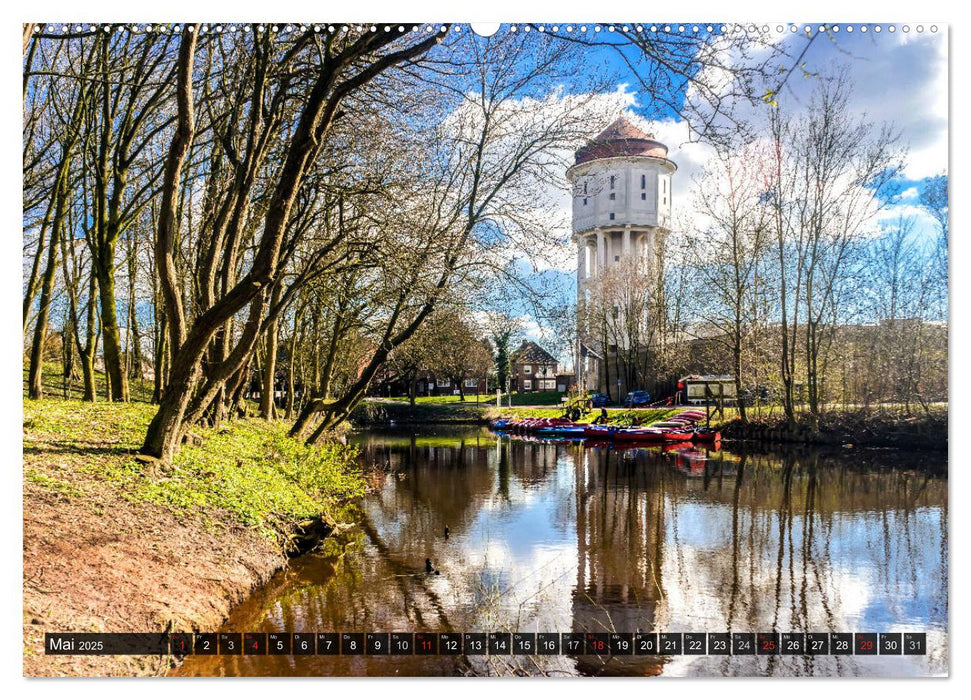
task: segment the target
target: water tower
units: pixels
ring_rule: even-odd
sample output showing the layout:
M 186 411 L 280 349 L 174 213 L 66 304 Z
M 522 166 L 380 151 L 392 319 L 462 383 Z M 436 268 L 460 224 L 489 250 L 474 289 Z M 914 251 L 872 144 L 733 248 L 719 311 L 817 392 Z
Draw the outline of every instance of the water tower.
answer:
M 578 380 L 590 390 L 600 390 L 600 365 L 608 355 L 610 348 L 601 348 L 584 326 L 585 308 L 595 284 L 613 267 L 625 264 L 635 265 L 647 275 L 657 265 L 665 234 L 669 231 L 672 205 L 672 177 L 677 168 L 676 164 L 667 158 L 668 148 L 621 117 L 575 154 L 575 163 L 567 172 L 573 195 L 572 232 L 577 248 L 577 289 L 579 328 L 577 367 Z

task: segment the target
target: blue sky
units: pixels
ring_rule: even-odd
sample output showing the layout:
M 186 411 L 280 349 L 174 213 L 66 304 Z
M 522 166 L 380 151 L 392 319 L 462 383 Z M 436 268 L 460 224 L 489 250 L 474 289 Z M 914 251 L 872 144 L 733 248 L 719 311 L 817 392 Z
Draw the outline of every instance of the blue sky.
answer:
M 854 113 L 879 127 L 883 123 L 891 125 L 908 151 L 902 175 L 895 184 L 900 193 L 893 205 L 879 215 L 881 221 L 892 221 L 902 215 L 914 218 L 916 236 L 935 237 L 937 224 L 919 207 L 918 195 L 923 179 L 948 172 L 948 38 L 946 25 L 940 25 L 934 33 L 927 24 L 919 34 L 914 24 L 907 34 L 899 29 L 891 34 L 883 24 L 878 34 L 872 24 L 864 34 L 856 24 L 852 33 L 840 26 L 840 31 L 817 36 L 801 58 L 806 71 L 793 70 L 778 100 L 790 114 L 803 110 L 821 77 L 844 69 L 853 85 L 850 106 Z M 590 58 L 618 74 L 613 99 L 624 105 L 624 114 L 669 146 L 669 157 L 679 165 L 673 184 L 675 210 L 689 208 L 692 180 L 712 154 L 704 143 L 693 143 L 687 124 L 670 108 L 655 103 L 642 90 L 640 82 L 617 53 L 605 46 Z M 575 255 L 569 242 L 565 243 L 561 262 L 541 269 L 535 279 L 559 284 L 565 299 L 574 297 Z M 789 25 L 770 25 L 772 41 L 791 58 L 778 60 L 789 68 L 808 42 L 802 25 L 793 33 Z M 554 224 L 562 229 L 562 240 L 568 242 L 570 195 L 564 184 L 562 191 L 552 193 L 563 216 Z M 531 337 L 543 340 L 534 318 L 527 318 Z M 775 31 L 777 26 L 783 26 L 781 34 Z

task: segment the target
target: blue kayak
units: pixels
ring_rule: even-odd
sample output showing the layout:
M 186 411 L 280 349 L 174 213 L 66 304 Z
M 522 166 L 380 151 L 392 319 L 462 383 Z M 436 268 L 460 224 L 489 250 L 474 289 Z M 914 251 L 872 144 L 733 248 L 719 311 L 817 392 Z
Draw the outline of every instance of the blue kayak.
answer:
M 540 436 L 575 437 L 584 437 L 584 428 L 581 426 L 551 426 L 538 429 L 535 433 Z

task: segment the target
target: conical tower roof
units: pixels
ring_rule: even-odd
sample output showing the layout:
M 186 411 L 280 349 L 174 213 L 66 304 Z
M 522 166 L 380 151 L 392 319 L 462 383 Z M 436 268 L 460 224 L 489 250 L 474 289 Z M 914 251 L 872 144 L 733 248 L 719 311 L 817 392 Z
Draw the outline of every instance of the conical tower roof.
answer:
M 648 156 L 666 159 L 668 150 L 664 144 L 654 139 L 653 135 L 647 134 L 635 126 L 625 118 L 621 116 L 611 124 L 589 143 L 576 152 L 576 164 L 603 158 L 626 156 Z
M 625 118 L 621 116 L 612 123 L 597 136 L 594 140 L 599 142 L 634 139 L 647 140 L 652 140 L 653 137 L 640 130 Z

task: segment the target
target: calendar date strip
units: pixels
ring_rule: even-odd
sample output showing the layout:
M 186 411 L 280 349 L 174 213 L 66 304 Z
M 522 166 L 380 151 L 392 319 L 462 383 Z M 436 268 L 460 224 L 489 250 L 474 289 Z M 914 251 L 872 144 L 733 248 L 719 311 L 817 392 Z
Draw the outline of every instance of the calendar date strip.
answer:
M 744 655 L 768 656 L 773 655 L 927 655 L 926 634 L 909 632 L 869 633 L 584 633 L 535 633 L 375 632 L 365 633 L 331 632 L 326 633 L 225 632 L 217 633 L 46 633 L 44 653 L 52 655 L 285 655 L 289 656 L 320 655 L 411 656 L 434 655 L 595 655 L 599 656 Z

